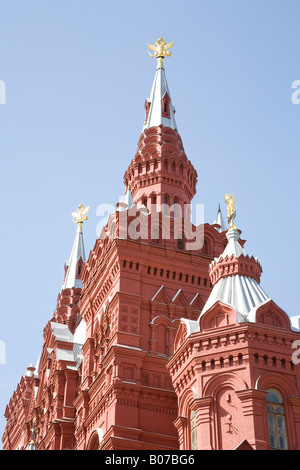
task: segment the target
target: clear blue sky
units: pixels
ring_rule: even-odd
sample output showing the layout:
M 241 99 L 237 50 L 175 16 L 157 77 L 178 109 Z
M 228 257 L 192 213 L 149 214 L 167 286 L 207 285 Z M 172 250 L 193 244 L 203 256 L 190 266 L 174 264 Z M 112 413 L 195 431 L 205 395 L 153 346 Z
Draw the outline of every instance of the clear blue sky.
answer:
M 155 72 L 155 61 L 148 56 L 146 43 L 154 43 L 160 35 L 168 42 L 175 40 L 171 58 L 166 59 L 165 66 L 178 126 L 188 158 L 192 161 L 199 175 L 198 190 L 194 203 L 205 203 L 205 221 L 213 222 L 220 201 L 225 216 L 224 194 L 231 192 L 236 195 L 237 224 L 247 242 L 245 249 L 259 258 L 263 266 L 262 286 L 269 296 L 290 315 L 300 314 L 298 295 L 299 205 L 300 106 L 292 103 L 292 81 L 300 80 L 299 29 L 300 3 L 293 0 L 174 0 L 143 2 L 135 0 L 120 1 L 84 0 L 0 0 L 0 79 L 6 83 L 6 105 L 0 105 L 1 245 L 1 277 L 0 340 L 6 344 L 6 364 L 0 364 L 0 434 L 3 434 L 5 406 L 29 364 L 36 361 L 43 342 L 43 328 L 52 316 L 63 277 L 63 267 L 72 247 L 75 231 L 70 214 L 81 203 L 91 206 L 88 222 L 84 226 L 86 254 L 95 244 L 97 222 L 96 207 L 103 203 L 115 204 L 124 191 L 123 175 L 135 153 L 144 120 L 144 99 L 149 96 Z

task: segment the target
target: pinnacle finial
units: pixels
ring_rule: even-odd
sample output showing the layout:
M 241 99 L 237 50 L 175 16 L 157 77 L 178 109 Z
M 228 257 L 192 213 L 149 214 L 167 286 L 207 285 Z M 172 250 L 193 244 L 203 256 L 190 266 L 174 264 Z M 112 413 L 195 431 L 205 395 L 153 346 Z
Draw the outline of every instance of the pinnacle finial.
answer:
M 168 44 L 160 37 L 154 45 L 147 44 L 147 46 L 154 52 L 153 56 L 149 51 L 147 51 L 152 58 L 156 57 L 157 58 L 158 68 L 163 68 L 163 61 L 166 56 L 170 56 L 171 54 L 172 53 L 168 50 L 173 46 L 174 42 L 168 43 Z
M 72 212 L 72 216 L 77 220 L 73 220 L 74 223 L 78 225 L 78 233 L 82 233 L 82 225 L 84 220 L 88 220 L 88 219 L 87 215 L 86 215 L 90 208 L 89 206 L 86 208 L 81 204 L 80 203 L 76 212 Z
M 236 227 L 233 222 L 236 215 L 235 206 L 235 199 L 234 195 L 230 194 L 226 194 L 224 198 L 225 201 L 228 206 L 227 209 L 227 221 L 230 226 L 231 229 L 236 229 Z

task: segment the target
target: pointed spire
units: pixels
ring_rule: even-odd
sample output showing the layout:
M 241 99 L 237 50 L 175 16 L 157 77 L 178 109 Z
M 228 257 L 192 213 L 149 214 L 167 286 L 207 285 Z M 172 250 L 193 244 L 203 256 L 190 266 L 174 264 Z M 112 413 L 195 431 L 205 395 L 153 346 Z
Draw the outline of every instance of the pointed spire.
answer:
M 83 221 L 89 219 L 86 215 L 90 207 L 85 208 L 80 204 L 77 211 L 71 214 L 77 219 L 73 222 L 77 225 L 77 230 L 75 238 L 70 257 L 65 266 L 65 277 L 62 285 L 62 289 L 73 288 L 82 288 L 82 283 L 80 277 L 80 271 L 81 267 L 86 260 L 85 257 L 85 253 L 82 228 Z
M 125 196 L 120 197 L 120 199 L 118 203 L 116 205 L 118 211 L 123 211 L 131 208 L 134 204 L 133 197 L 131 192 L 130 185 L 127 188 Z
M 227 230 L 227 227 L 225 222 L 221 211 L 220 204 L 218 206 L 218 210 L 216 219 L 213 223 L 213 225 L 218 225 L 221 227 L 215 227 L 217 231 L 221 232 L 220 233 Z
M 134 201 L 139 211 L 148 209 L 147 213 L 156 212 L 162 212 L 166 204 L 170 206 L 181 207 L 182 215 L 196 193 L 197 173 L 191 162 L 186 155 L 181 137 L 178 132 L 174 114 L 174 108 L 172 104 L 163 64 L 164 57 L 169 56 L 172 43 L 167 44 L 160 38 L 155 45 L 150 47 L 155 53 L 152 57 L 157 57 L 158 63 L 150 98 L 145 101 L 146 117 L 143 130 L 139 139 L 136 153 L 124 175 L 124 182 L 126 187 L 130 186 Z
M 177 130 L 177 126 L 175 118 L 175 109 L 172 104 L 171 97 L 169 89 L 163 64 L 164 57 L 171 55 L 169 49 L 174 43 L 166 44 L 161 37 L 157 42 L 154 46 L 149 45 L 147 46 L 156 53 L 150 57 L 156 57 L 158 61 L 157 68 L 151 92 L 150 98 L 146 99 L 145 105 L 146 113 L 146 117 L 143 130 L 148 129 L 151 127 L 163 125 Z
M 126 203 L 128 208 L 131 208 L 133 205 L 134 204 L 132 195 L 131 190 L 129 185 L 126 192 L 126 193 L 124 202 Z

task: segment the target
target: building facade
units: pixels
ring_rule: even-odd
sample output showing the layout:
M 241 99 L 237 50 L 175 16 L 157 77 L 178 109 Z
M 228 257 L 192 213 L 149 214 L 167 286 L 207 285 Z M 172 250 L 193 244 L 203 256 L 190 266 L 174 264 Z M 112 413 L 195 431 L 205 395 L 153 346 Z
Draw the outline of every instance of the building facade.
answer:
M 260 285 L 261 266 L 257 259 L 246 254 L 239 230 L 232 224 L 235 213 L 229 216 L 230 228 L 225 223 L 219 207 L 215 223 L 192 224 L 190 206 L 196 192 L 197 172 L 186 155 L 176 124 L 175 115 L 164 67 L 164 57 L 170 54 L 170 46 L 160 38 L 152 48 L 157 59 L 157 67 L 150 98 L 145 101 L 145 120 L 136 153 L 124 174 L 125 196 L 117 205 L 86 259 L 82 228 L 88 210 L 80 205 L 76 214 L 77 231 L 54 313 L 44 329 L 42 350 L 35 366 L 30 365 L 18 385 L 5 410 L 7 423 L 2 440 L 4 449 L 73 450 L 130 450 L 243 449 L 300 448 L 300 424 L 299 371 L 292 359 L 293 347 L 300 338 L 299 318 L 290 319 L 265 293 Z

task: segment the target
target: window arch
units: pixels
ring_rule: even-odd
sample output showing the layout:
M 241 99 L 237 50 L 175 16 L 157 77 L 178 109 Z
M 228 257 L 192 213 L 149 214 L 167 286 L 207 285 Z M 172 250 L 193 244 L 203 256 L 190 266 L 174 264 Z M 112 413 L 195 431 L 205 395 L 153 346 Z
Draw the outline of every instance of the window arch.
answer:
M 287 450 L 288 448 L 286 432 L 285 419 L 284 409 L 282 397 L 278 391 L 273 389 L 269 389 L 266 397 L 267 407 L 267 413 L 269 434 L 270 444 L 271 449 Z
M 198 450 L 197 439 L 197 435 L 196 418 L 195 413 L 196 412 L 192 411 L 190 413 L 190 434 L 191 446 L 191 450 Z
M 87 449 L 90 450 L 101 450 L 101 443 L 103 439 L 104 433 L 102 429 L 101 428 L 97 428 L 92 434 L 88 443 Z

